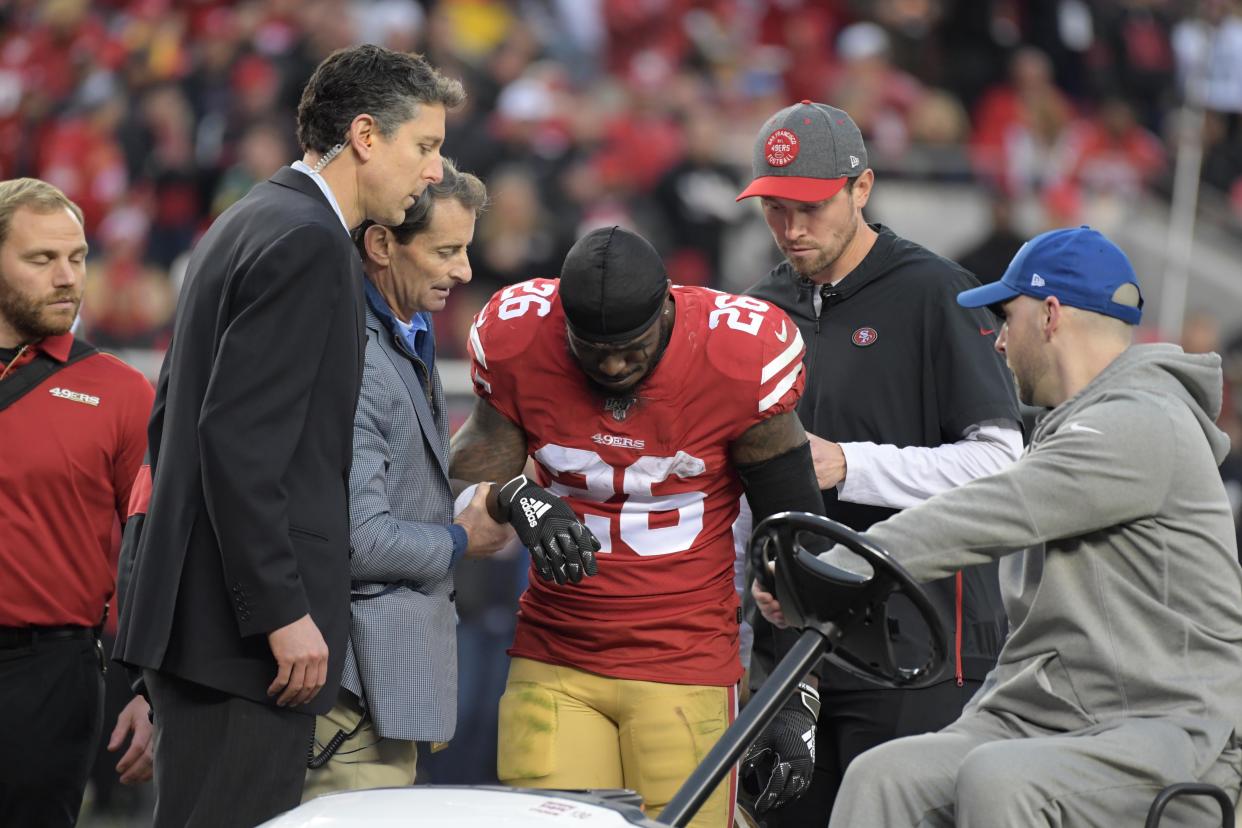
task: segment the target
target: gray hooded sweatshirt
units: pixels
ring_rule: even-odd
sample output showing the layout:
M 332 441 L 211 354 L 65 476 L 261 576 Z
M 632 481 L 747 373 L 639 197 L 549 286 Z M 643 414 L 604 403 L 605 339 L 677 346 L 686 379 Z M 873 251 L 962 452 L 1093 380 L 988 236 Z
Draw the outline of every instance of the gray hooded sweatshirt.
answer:
M 959 568 L 1002 557 L 999 578 L 1011 630 L 997 663 L 968 708 L 1008 713 L 1056 733 L 1109 727 L 1134 717 L 1159 718 L 1184 730 L 1194 747 L 1191 762 L 1201 776 L 1242 731 L 1242 581 L 1230 508 L 1217 467 L 1228 451 L 1229 439 L 1213 424 L 1221 408 L 1222 376 L 1218 355 L 1188 355 L 1172 344 L 1131 346 L 1075 396 L 1055 408 L 1038 424 L 1024 457 L 1003 472 L 961 486 L 875 526 L 867 533 L 922 581 L 944 577 Z

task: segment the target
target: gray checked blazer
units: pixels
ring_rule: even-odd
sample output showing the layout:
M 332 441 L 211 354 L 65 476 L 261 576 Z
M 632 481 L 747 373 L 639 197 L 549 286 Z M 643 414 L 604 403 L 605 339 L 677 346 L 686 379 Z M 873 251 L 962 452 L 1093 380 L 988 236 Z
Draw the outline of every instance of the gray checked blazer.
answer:
M 365 369 L 354 424 L 352 469 L 349 482 L 351 537 L 352 620 L 342 686 L 366 700 L 380 737 L 421 741 L 448 741 L 455 731 L 457 699 L 457 658 L 450 525 L 454 508 L 447 467 L 448 424 L 439 374 L 432 372 L 430 402 L 417 368 L 393 340 L 393 335 L 368 305 L 366 315 Z

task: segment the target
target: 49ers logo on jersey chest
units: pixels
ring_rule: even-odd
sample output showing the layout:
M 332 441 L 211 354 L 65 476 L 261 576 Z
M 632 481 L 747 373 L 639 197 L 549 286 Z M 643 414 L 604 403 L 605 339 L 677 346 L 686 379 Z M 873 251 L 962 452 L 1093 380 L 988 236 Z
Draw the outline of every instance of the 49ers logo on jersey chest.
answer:
M 643 439 L 638 439 L 620 435 L 597 433 L 592 436 L 592 441 L 600 445 L 639 450 L 646 448 L 646 441 Z

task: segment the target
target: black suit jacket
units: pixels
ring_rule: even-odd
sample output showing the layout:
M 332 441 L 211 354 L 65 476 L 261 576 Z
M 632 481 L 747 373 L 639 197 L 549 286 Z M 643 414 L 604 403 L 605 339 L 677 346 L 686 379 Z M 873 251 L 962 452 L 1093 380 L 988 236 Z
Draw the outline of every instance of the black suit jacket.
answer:
M 129 666 L 152 668 L 262 703 L 277 670 L 265 634 L 310 612 L 330 649 L 328 684 L 305 709 L 325 713 L 336 698 L 349 627 L 349 535 L 348 494 L 353 418 L 362 375 L 364 299 L 361 263 L 339 218 L 312 179 L 294 169 L 283 168 L 219 217 L 192 253 L 172 340 L 162 368 L 148 436 L 154 491 L 133 560 L 123 561 L 116 659 Z

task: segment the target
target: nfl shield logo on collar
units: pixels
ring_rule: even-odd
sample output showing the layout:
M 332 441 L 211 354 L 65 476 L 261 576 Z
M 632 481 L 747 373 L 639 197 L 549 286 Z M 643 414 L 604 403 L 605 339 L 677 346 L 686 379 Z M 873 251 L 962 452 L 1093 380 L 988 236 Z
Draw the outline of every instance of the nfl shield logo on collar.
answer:
M 605 409 L 611 412 L 614 419 L 618 421 L 622 421 L 626 419 L 629 410 L 635 401 L 633 396 L 625 397 L 610 397 L 605 400 Z
M 861 347 L 866 347 L 871 345 L 878 339 L 878 335 L 875 329 L 870 327 L 862 327 L 853 332 L 851 339 L 854 345 Z

